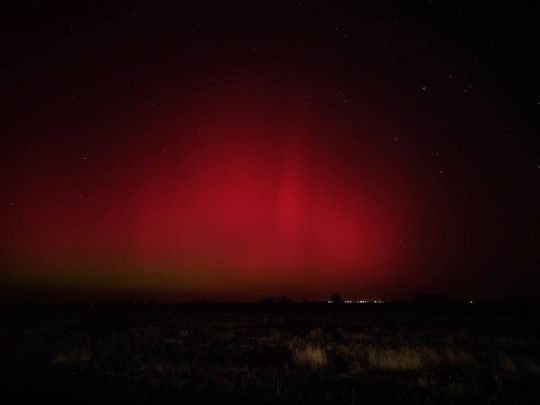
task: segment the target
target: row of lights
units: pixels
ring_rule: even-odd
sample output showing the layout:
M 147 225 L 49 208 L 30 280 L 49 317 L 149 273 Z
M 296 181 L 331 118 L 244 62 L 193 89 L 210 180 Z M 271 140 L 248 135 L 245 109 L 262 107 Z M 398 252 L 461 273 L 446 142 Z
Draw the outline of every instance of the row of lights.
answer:
M 366 300 L 360 300 L 356 301 L 350 300 L 346 300 L 342 302 L 349 304 L 353 303 L 360 304 L 365 304 L 369 303 L 380 304 L 384 303 L 386 301 L 380 300 L 372 300 L 374 301 Z M 326 301 L 330 304 L 332 304 L 335 302 L 331 300 Z

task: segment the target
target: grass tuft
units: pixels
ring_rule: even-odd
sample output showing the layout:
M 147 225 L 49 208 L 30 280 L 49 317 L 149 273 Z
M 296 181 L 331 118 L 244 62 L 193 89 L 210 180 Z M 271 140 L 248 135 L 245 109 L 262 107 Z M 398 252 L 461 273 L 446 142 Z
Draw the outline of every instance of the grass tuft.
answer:
M 299 349 L 294 350 L 293 354 L 293 358 L 296 363 L 302 367 L 310 369 L 317 369 L 324 368 L 328 363 L 328 359 L 325 350 L 319 347 L 311 345 L 307 345 L 305 348 Z
M 372 347 L 367 349 L 368 359 L 368 363 L 371 368 L 374 368 L 390 370 L 415 370 L 423 367 L 423 360 L 420 352 L 408 347 L 395 349 L 379 349 Z

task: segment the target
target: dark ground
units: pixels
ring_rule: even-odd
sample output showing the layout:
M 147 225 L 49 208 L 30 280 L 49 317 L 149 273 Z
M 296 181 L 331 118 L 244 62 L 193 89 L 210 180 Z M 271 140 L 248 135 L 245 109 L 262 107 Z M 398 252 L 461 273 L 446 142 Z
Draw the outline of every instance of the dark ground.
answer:
M 121 305 L 78 305 L 55 307 L 3 307 L 0 313 L 0 388 L 4 398 L 14 395 L 18 402 L 43 401 L 79 403 L 265 403 L 321 403 L 362 404 L 405 403 L 438 404 L 540 404 L 540 313 L 535 306 L 501 305 L 444 305 L 436 307 L 400 304 L 350 305 L 295 304 L 289 305 L 235 304 Z

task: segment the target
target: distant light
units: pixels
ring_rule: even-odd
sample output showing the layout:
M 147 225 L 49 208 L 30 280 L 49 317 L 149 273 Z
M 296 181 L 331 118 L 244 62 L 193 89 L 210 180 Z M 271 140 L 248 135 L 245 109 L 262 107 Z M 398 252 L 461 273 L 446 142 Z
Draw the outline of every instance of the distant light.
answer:
M 342 303 L 349 304 L 382 304 L 386 302 L 383 300 L 343 300 Z M 327 300 L 327 303 L 330 304 L 335 304 L 336 302 L 332 300 Z
M 471 300 L 471 301 L 468 302 L 471 304 L 475 303 Z

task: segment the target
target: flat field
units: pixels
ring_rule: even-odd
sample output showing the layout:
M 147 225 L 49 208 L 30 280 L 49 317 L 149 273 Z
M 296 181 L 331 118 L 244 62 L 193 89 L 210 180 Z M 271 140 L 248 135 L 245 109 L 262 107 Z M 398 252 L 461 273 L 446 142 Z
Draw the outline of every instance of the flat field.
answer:
M 86 305 L 51 307 L 7 307 L 0 309 L 0 387 L 3 397 L 16 396 L 17 402 L 46 401 L 53 403 L 101 404 L 106 403 L 218 403 L 305 404 L 540 404 L 540 312 L 533 306 L 473 305 L 451 305 L 432 307 L 399 304 L 359 305 L 299 304 L 284 305 L 238 304 L 122 305 Z

